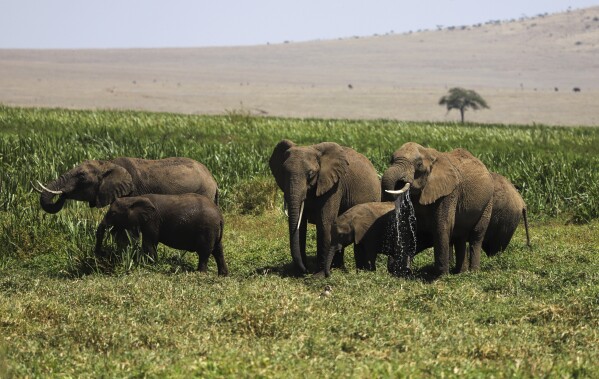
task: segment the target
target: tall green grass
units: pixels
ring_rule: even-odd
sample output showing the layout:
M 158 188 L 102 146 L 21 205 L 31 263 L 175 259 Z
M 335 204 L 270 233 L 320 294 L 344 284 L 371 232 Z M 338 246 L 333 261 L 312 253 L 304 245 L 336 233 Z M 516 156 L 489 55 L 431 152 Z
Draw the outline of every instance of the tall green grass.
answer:
M 288 138 L 299 144 L 333 141 L 352 147 L 369 158 L 381 174 L 386 169 L 391 153 L 407 141 L 412 141 L 444 151 L 459 147 L 466 148 L 481 159 L 491 170 L 502 173 L 521 189 L 533 217 L 572 216 L 573 221 L 586 222 L 599 216 L 598 192 L 599 172 L 599 131 L 595 128 L 569 128 L 538 126 L 468 125 L 415 123 L 388 121 L 306 120 L 250 117 L 231 113 L 227 116 L 190 116 L 173 114 L 112 111 L 78 111 L 0 107 L 0 160 L 2 175 L 1 209 L 9 211 L 18 199 L 22 200 L 30 191 L 30 179 L 51 180 L 85 159 L 107 159 L 119 156 L 131 156 L 156 159 L 171 156 L 186 156 L 202 162 L 212 171 L 221 187 L 224 210 L 235 208 L 233 203 L 235 187 L 257 178 L 270 178 L 267 160 L 279 139 Z

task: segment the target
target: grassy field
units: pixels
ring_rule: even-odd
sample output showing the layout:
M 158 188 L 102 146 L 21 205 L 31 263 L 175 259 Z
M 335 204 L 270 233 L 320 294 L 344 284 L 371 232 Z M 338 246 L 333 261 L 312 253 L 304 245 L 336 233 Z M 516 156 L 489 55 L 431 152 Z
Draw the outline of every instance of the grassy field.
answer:
M 430 124 L 387 121 L 305 120 L 249 117 L 241 111 L 218 117 L 130 112 L 94 112 L 0 107 L 0 377 L 140 377 L 151 376 L 247 377 L 266 376 L 317 377 L 453 377 L 594 377 L 599 369 L 599 128 L 571 128 L 532 126 Z M 416 279 L 399 279 L 389 276 L 382 256 L 376 273 L 355 272 L 351 249 L 346 253 L 347 272 L 335 271 L 329 280 L 292 277 L 285 216 L 281 212 L 281 197 L 266 164 L 274 146 L 283 137 L 304 145 L 327 140 L 350 146 L 367 156 L 382 174 L 393 151 L 406 141 L 415 141 L 444 151 L 463 146 L 520 187 L 531 217 L 532 249 L 526 248 L 523 230 L 519 228 L 508 250 L 494 259 L 483 257 L 481 272 L 446 276 L 429 283 L 426 273 L 433 261 L 430 250 L 415 258 Z M 32 179 L 46 182 L 85 159 L 100 159 L 118 156 L 159 157 L 186 156 L 207 164 L 220 184 L 225 218 L 225 253 L 231 276 L 219 279 L 213 259 L 206 275 L 194 272 L 198 257 L 160 246 L 158 264 L 135 265 L 129 251 L 110 266 L 93 259 L 94 231 L 104 211 L 71 202 L 57 215 L 44 214 L 29 183 Z M 309 228 L 308 251 L 315 256 L 314 228 Z M 331 296 L 320 296 L 326 283 L 332 286 Z

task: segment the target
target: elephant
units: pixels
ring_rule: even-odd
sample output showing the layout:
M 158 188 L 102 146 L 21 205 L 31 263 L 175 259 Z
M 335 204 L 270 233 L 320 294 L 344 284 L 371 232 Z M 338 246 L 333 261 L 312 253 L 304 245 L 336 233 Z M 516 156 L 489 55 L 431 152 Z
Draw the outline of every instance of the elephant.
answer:
M 330 277 L 330 270 L 334 255 L 342 250 L 347 246 L 353 243 L 356 269 L 365 269 L 373 271 L 376 269 L 376 257 L 379 252 L 388 253 L 383 251 L 383 242 L 388 223 L 391 222 L 395 212 L 395 206 L 393 202 L 370 202 L 356 205 L 351 208 L 336 218 L 331 228 L 331 237 L 330 248 L 326 256 L 324 273 L 326 277 Z
M 494 183 L 493 208 L 489 224 L 483 241 L 482 248 L 488 256 L 493 256 L 506 249 L 520 221 L 520 217 L 523 217 L 526 234 L 527 244 L 530 248 L 530 240 L 526 204 L 517 190 L 510 181 L 503 176 L 497 173 L 491 172 Z
M 290 140 L 283 139 L 275 147 L 269 161 L 269 166 L 277 184 L 284 194 L 284 200 L 288 206 L 289 216 L 288 220 L 290 249 L 294 265 L 301 274 L 307 273 L 306 240 L 307 222 L 316 224 L 317 240 L 317 257 L 318 271 L 323 272 L 325 265 L 325 257 L 330 247 L 330 235 L 331 227 L 336 217 L 353 206 L 361 203 L 381 201 L 381 188 L 377 173 L 373 165 L 366 157 L 352 149 L 333 142 L 327 142 L 306 146 L 298 146 Z M 342 252 L 337 258 L 336 267 L 343 264 Z
M 435 269 L 441 274 L 448 274 L 452 246 L 455 250 L 456 272 L 463 272 L 467 270 L 478 270 L 480 265 L 480 253 L 492 212 L 494 185 L 492 176 L 483 163 L 466 150 L 460 148 L 447 153 L 443 153 L 431 148 L 426 148 L 414 142 L 409 142 L 393 153 L 392 164 L 384 173 L 381 184 L 386 193 L 384 199 L 392 199 L 399 192 L 409 190 L 413 202 L 419 229 L 423 228 L 431 234 L 434 251 Z M 466 243 L 469 243 L 469 254 L 466 256 Z
M 218 204 L 218 191 L 217 184 L 211 173 L 203 164 L 189 158 L 175 157 L 155 160 L 122 157 L 110 160 L 88 160 L 76 166 L 45 186 L 38 182 L 42 189 L 37 189 L 40 194 L 40 204 L 43 210 L 52 214 L 59 212 L 63 207 L 67 199 L 83 201 L 88 202 L 90 207 L 103 207 L 111 203 L 117 198 L 128 196 L 137 196 L 145 194 L 172 194 L 195 193 L 205 195 Z M 54 196 L 59 196 L 57 201 L 53 202 Z
M 95 252 L 98 257 L 102 255 L 101 249 L 106 229 L 111 226 L 124 230 L 141 232 L 143 253 L 157 261 L 157 243 L 162 243 L 170 247 L 181 250 L 194 251 L 198 254 L 198 271 L 207 272 L 207 263 L 211 253 L 216 259 L 218 274 L 222 276 L 228 275 L 228 269 L 224 259 L 222 241 L 224 223 L 221 211 L 211 198 L 201 195 L 200 194 L 169 195 L 153 194 L 138 196 L 118 198 L 112 204 L 97 229 Z

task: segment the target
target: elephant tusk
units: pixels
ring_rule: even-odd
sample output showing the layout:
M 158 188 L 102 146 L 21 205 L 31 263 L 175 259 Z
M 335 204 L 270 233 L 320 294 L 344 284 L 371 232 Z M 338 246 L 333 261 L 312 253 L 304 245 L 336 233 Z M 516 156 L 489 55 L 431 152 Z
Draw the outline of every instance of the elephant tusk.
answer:
M 288 219 L 289 216 L 287 204 L 285 200 L 283 200 L 283 209 L 284 213 Z
M 43 190 L 40 189 L 36 187 L 34 183 L 31 180 L 30 183 L 33 189 L 34 190 L 39 193 L 41 193 L 39 194 L 43 193 Z
M 38 181 L 37 180 L 38 185 L 44 190 L 52 194 L 59 195 L 63 194 L 63 191 L 57 191 L 51 190 L 46 187 L 41 183 Z
M 302 222 L 302 219 L 304 207 L 304 203 L 303 201 L 300 208 L 300 212 L 297 227 L 297 229 L 298 231 Z
M 410 187 L 410 183 L 406 183 L 402 189 L 398 190 L 386 190 L 384 191 L 390 194 L 397 195 L 398 195 L 403 193 L 407 191 Z

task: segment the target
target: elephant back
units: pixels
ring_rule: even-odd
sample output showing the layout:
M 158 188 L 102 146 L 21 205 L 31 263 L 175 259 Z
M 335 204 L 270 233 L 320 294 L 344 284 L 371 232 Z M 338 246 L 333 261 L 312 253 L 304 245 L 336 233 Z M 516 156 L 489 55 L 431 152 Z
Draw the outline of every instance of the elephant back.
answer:
M 346 180 L 342 183 L 345 187 L 345 192 L 344 201 L 340 210 L 341 213 L 355 205 L 370 202 L 377 202 L 381 201 L 381 184 L 376 170 L 368 158 L 352 149 L 344 146 L 344 150 L 349 164 L 346 174 Z
M 112 162 L 126 169 L 131 175 L 134 185 L 133 195 L 158 194 L 175 195 L 189 193 L 196 193 L 207 197 L 216 203 L 218 198 L 218 189 L 216 181 L 208 168 L 201 163 L 189 158 L 179 157 L 175 157 L 153 160 L 121 157 L 113 160 Z

